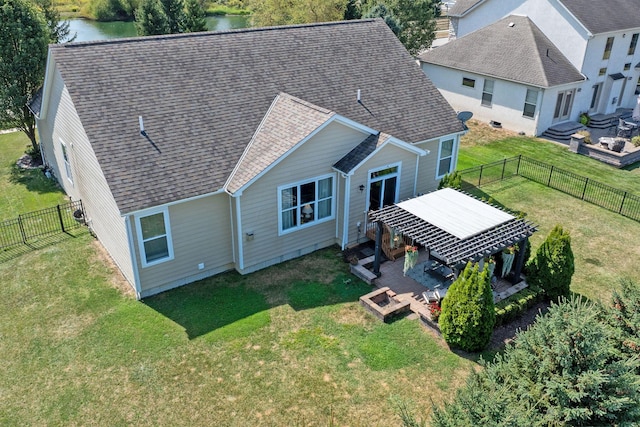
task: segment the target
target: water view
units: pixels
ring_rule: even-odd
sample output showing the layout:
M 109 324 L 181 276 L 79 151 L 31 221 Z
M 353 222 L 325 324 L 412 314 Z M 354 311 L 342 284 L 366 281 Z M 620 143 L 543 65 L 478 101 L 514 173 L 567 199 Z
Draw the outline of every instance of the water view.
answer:
M 113 22 L 100 22 L 82 19 L 70 19 L 70 26 L 71 33 L 77 33 L 76 42 L 85 41 L 103 40 L 127 37 L 135 37 L 137 34 L 133 22 L 123 22 L 119 21 Z M 222 16 L 218 17 L 206 17 L 208 30 L 224 30 L 240 28 L 245 28 L 249 26 L 248 16 Z

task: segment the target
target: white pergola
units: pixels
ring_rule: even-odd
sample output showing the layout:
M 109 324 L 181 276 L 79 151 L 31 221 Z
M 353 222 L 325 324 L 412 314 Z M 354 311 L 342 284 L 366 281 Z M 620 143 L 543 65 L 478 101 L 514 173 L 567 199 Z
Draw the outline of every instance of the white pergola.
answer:
M 523 249 L 526 240 L 538 229 L 534 224 L 465 193 L 449 188 L 445 188 L 374 211 L 369 212 L 369 219 L 377 224 L 378 228 L 376 235 L 376 259 L 374 263 L 374 273 L 379 274 L 380 242 L 383 224 L 408 237 L 415 243 L 425 247 L 430 257 L 454 269 L 460 269 L 469 261 L 476 262 L 483 258 L 516 244 Z M 524 260 L 524 251 L 520 250 L 514 276 L 519 278 Z

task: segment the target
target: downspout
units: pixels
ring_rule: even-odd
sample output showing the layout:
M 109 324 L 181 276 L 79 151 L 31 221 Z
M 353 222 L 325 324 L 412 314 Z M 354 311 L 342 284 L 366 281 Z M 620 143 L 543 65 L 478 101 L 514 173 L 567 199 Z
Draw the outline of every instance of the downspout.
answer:
M 349 175 L 344 176 L 345 180 L 345 196 L 344 200 L 345 202 L 344 208 L 343 227 L 343 237 L 342 242 L 341 249 L 344 250 L 348 242 L 349 218 L 350 205 L 349 201 L 350 195 L 350 185 L 351 179 L 350 181 L 351 176 Z
M 238 265 L 240 270 L 244 269 L 243 243 L 242 236 L 241 214 L 240 195 L 234 196 L 236 201 L 236 219 L 238 238 Z
M 134 286 L 137 300 L 141 300 L 141 288 L 137 260 L 135 254 L 136 254 L 133 240 L 133 236 L 130 218 L 129 214 L 124 217 L 127 231 L 128 243 L 132 265 L 133 272 L 134 276 Z
M 337 219 L 338 214 L 337 209 L 337 207 L 333 207 L 336 209 L 335 234 L 334 238 L 335 236 L 336 242 L 340 235 L 339 232 L 339 222 Z M 337 176 L 336 193 L 336 200 L 339 200 L 340 193 L 339 192 L 340 187 L 339 183 L 340 175 Z
M 419 162 L 420 156 L 418 153 L 416 156 L 416 165 L 414 177 L 414 184 L 413 193 L 413 197 L 416 197 L 417 193 L 418 176 L 419 168 Z
M 233 229 L 231 233 L 232 253 L 232 260 L 235 265 L 236 259 L 235 242 L 236 238 L 234 234 Z M 232 199 L 230 196 L 229 200 L 230 218 L 230 223 L 233 224 L 233 208 Z

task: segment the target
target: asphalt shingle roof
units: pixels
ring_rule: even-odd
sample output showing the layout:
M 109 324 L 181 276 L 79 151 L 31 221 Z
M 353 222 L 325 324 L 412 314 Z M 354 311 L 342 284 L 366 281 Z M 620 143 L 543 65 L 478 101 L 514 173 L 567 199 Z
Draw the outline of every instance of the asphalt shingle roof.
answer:
M 448 12 L 448 15 L 451 16 L 458 17 L 462 15 L 474 6 L 484 0 L 457 0 L 455 4 L 452 6 Z M 499 0 L 502 1 L 504 0 Z
M 604 1 L 582 0 L 559 0 L 592 34 L 596 34 L 609 32 L 640 28 L 640 1 L 636 0 L 608 0 Z
M 389 135 L 383 133 L 370 135 L 332 166 L 341 172 L 346 173 L 350 172 L 372 153 L 380 146 L 389 139 Z
M 545 88 L 585 80 L 583 76 L 528 17 L 511 15 L 503 19 L 419 56 L 420 60 L 424 62 L 530 85 Z
M 463 130 L 454 112 L 381 19 L 369 20 L 126 39 L 100 42 L 73 43 L 51 46 L 51 54 L 64 80 L 83 126 L 121 212 L 126 213 L 216 191 L 224 185 L 278 93 L 284 92 L 405 141 L 416 142 Z M 138 116 L 143 116 L 146 131 L 153 144 L 139 134 Z M 357 89 L 362 90 L 362 105 L 356 102 Z
M 332 112 L 313 105 L 302 100 L 281 92 L 276 98 L 244 153 L 231 175 L 227 189 L 230 193 L 234 193 L 266 169 L 294 146 L 336 114 Z

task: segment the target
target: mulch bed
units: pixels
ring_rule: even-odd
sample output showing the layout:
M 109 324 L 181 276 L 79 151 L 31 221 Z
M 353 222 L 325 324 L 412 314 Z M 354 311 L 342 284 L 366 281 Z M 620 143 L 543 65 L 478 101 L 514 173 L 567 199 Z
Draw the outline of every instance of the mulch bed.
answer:
M 530 325 L 534 323 L 537 315 L 541 312 L 546 312 L 549 306 L 549 302 L 540 302 L 526 311 L 518 318 L 506 324 L 501 325 L 494 330 L 489 346 L 488 345 L 489 350 L 499 350 L 514 339 L 518 330 L 526 330 Z

